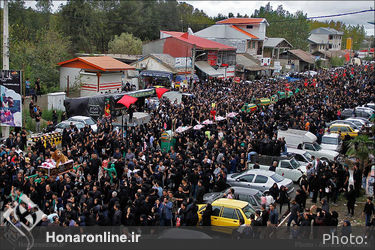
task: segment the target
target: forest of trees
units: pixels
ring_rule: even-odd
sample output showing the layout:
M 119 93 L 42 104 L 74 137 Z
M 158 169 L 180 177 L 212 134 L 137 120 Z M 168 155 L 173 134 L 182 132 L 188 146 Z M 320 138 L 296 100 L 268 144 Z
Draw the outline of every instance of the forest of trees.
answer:
M 214 17 L 210 17 L 201 10 L 195 8 L 191 5 L 183 2 L 159 0 L 136 1 L 132 0 L 69 0 L 56 11 L 52 13 L 52 4 L 59 4 L 50 0 L 38 0 L 35 8 L 25 7 L 25 0 L 10 0 L 9 6 L 10 60 L 10 68 L 15 69 L 22 69 L 25 76 L 33 80 L 40 76 L 45 91 L 53 89 L 58 85 L 58 72 L 57 63 L 70 58 L 77 52 L 92 53 L 106 53 L 110 51 L 117 51 L 127 42 L 119 42 L 121 38 L 134 39 L 138 49 L 129 51 L 139 51 L 139 38 L 143 43 L 159 38 L 160 30 L 185 31 L 190 27 L 194 32 L 209 26 L 220 20 L 230 17 L 265 17 L 270 25 L 267 29 L 267 37 L 284 37 L 296 48 L 307 49 L 308 44 L 307 39 L 311 29 L 322 26 L 335 28 L 344 32 L 343 46 L 345 46 L 345 37 L 352 37 L 354 41 L 354 49 L 358 49 L 365 35 L 363 27 L 346 25 L 340 22 L 333 22 L 325 23 L 307 20 L 304 12 L 290 13 L 280 6 L 273 10 L 270 3 L 246 15 L 234 14 L 229 12 L 227 16 L 220 14 Z

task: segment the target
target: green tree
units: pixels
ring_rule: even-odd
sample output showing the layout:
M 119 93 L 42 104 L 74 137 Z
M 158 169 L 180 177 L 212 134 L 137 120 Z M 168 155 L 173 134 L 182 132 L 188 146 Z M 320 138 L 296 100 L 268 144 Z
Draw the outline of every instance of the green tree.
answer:
M 349 149 L 347 152 L 347 156 L 351 157 L 355 157 L 361 161 L 361 168 L 363 169 L 366 161 L 368 162 L 370 154 L 374 154 L 374 146 L 375 146 L 373 141 L 369 139 L 367 135 L 360 135 L 351 140 L 349 144 Z
M 119 36 L 115 36 L 113 40 L 109 42 L 108 46 L 109 50 L 109 53 L 118 54 L 127 54 L 132 55 L 141 54 L 142 52 L 142 41 L 138 38 L 134 37 L 132 34 L 128 33 L 123 33 Z
M 254 11 L 253 17 L 261 17 L 266 19 L 270 25 L 267 27 L 266 36 L 269 37 L 279 37 L 284 38 L 292 44 L 294 48 L 298 48 L 300 49 L 307 50 L 308 46 L 308 42 L 307 39 L 309 35 L 309 24 L 306 18 L 306 14 L 301 11 L 298 11 L 294 14 L 291 13 L 285 10 L 281 4 L 274 11 L 270 3 L 265 6 L 263 6 L 258 9 Z

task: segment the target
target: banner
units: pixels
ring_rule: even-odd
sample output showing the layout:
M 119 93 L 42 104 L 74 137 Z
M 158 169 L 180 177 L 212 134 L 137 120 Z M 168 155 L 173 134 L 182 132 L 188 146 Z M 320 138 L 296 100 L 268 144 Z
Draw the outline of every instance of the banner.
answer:
M 0 106 L 0 126 L 5 126 L 22 127 L 22 98 L 21 94 L 22 88 L 22 79 L 20 71 L 6 70 L 2 70 L 0 78 L 0 97 L 1 101 Z

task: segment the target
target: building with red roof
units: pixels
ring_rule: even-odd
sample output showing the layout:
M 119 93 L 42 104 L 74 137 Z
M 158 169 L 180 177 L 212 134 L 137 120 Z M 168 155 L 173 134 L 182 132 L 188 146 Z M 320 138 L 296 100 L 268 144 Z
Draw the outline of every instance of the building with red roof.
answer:
M 135 70 L 135 67 L 129 65 L 113 58 L 108 56 L 99 56 L 97 57 L 79 57 L 58 63 L 60 67 L 60 88 L 68 92 L 74 88 L 79 88 L 81 96 L 88 96 L 95 95 L 99 93 L 112 93 L 120 91 L 122 87 L 125 74 L 126 71 L 131 70 Z
M 236 62 L 236 48 L 228 45 L 193 35 L 191 32 L 160 31 L 160 39 L 148 43 L 143 45 L 143 55 L 158 54 L 167 54 L 176 59 L 175 68 L 182 67 L 186 70 L 176 70 L 181 74 L 192 74 L 192 63 L 204 75 L 214 77 L 234 77 L 234 70 Z M 182 61 L 186 63 L 178 63 Z
M 263 43 L 266 38 L 266 29 L 269 24 L 265 18 L 229 18 L 224 20 L 219 21 L 215 24 L 202 30 L 195 32 L 194 35 L 227 45 L 229 46 L 236 47 L 237 53 L 241 54 L 245 53 L 260 59 L 263 55 Z

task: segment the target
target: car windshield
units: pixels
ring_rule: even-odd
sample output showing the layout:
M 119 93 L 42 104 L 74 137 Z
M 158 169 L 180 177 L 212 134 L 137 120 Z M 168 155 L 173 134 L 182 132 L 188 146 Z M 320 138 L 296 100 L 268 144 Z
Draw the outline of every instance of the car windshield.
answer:
M 84 120 L 85 124 L 89 125 L 93 125 L 96 123 L 91 119 L 86 119 Z
M 254 197 L 256 200 L 258 204 L 262 204 L 261 200 L 262 196 L 263 196 L 261 192 L 260 191 L 258 192 L 254 195 Z
M 321 149 L 320 145 L 315 142 L 316 143 L 313 143 L 314 146 L 317 151 L 321 150 Z
M 277 183 L 278 183 L 284 180 L 285 179 L 281 176 L 277 174 L 275 174 L 271 176 L 272 179 Z
M 312 162 L 312 155 L 308 152 L 307 151 L 303 154 L 306 159 L 310 162 Z
M 55 127 L 58 128 L 66 128 L 67 126 L 67 124 L 65 123 L 60 123 Z
M 294 169 L 300 168 L 299 167 L 301 166 L 299 162 L 297 162 L 293 157 L 293 160 L 292 158 L 290 162 L 292 166 Z
M 338 138 L 323 136 L 322 140 L 322 144 L 325 144 L 338 145 Z
M 249 204 L 246 205 L 246 206 L 242 208 L 242 209 L 244 213 L 247 218 L 251 218 L 250 217 L 251 214 L 255 214 L 255 211 L 253 207 Z
M 232 175 L 232 178 L 234 178 L 240 175 L 242 173 L 236 173 Z

